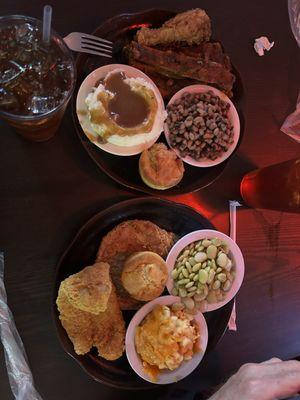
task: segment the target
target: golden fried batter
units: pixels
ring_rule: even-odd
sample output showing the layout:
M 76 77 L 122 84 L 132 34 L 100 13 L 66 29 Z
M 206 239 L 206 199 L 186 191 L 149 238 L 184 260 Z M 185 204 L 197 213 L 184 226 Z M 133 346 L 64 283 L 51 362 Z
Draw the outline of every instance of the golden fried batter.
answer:
M 92 282 L 88 279 L 93 279 L 94 272 L 102 276 L 109 272 L 109 265 L 105 263 L 98 263 L 93 266 L 85 268 L 77 274 L 71 276 L 61 283 L 56 303 L 60 313 L 59 317 L 63 326 L 74 346 L 75 352 L 80 355 L 85 354 L 94 346 L 98 349 L 98 355 L 108 360 L 115 360 L 122 356 L 124 350 L 125 330 L 125 324 L 118 303 L 114 287 L 111 283 L 109 276 L 108 277 L 111 289 L 109 296 L 106 302 L 106 310 L 95 315 L 93 305 L 92 308 L 93 312 L 85 311 L 79 308 L 83 305 L 77 299 L 75 307 L 70 301 L 70 288 L 73 297 L 75 290 L 67 280 L 76 280 L 76 285 L 81 290 L 88 289 Z M 88 294 L 84 294 L 84 304 L 85 310 L 87 304 L 92 304 L 93 294 L 92 290 L 90 298 Z
M 158 44 L 167 44 L 177 42 L 185 42 L 190 45 L 195 44 L 199 44 L 210 40 L 211 34 L 211 26 L 210 19 L 204 10 L 198 8 L 177 14 L 177 15 L 164 23 L 161 28 L 156 29 L 144 28 L 137 32 L 137 39 L 140 44 L 151 46 L 154 46 Z
M 70 276 L 61 283 L 61 288 L 64 292 L 70 304 L 80 310 L 89 312 L 95 314 L 105 311 L 107 307 L 107 303 L 111 292 L 112 286 L 111 280 L 109 276 L 109 264 L 98 263 L 94 265 L 86 267 L 85 269 L 76 274 Z
M 174 242 L 174 234 L 166 231 L 149 221 L 139 220 L 128 220 L 118 225 L 113 229 L 102 239 L 97 256 L 97 262 L 101 261 L 109 263 L 111 267 L 110 271 L 113 282 L 115 284 L 119 303 L 122 310 L 139 308 L 139 302 L 131 298 L 127 292 L 123 287 L 121 280 L 121 275 L 125 260 L 133 253 L 141 251 L 151 251 L 158 254 L 162 257 L 166 256 Z

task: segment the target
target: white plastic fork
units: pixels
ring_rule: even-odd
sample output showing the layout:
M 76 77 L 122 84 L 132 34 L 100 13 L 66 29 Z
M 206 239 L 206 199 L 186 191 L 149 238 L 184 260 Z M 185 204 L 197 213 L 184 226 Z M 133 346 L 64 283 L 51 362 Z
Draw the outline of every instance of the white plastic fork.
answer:
M 73 32 L 66 36 L 64 39 L 65 42 L 70 49 L 74 51 L 87 53 L 97 55 L 99 55 L 104 57 L 111 58 L 112 56 L 113 42 L 91 35 L 83 33 L 77 32 Z

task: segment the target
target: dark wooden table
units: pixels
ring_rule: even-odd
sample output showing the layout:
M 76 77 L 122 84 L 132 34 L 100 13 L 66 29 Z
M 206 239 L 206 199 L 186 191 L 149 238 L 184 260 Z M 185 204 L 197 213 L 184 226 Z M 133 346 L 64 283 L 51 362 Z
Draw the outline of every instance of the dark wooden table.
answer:
M 255 363 L 276 355 L 286 360 L 300 354 L 300 215 L 242 208 L 238 211 L 237 240 L 244 254 L 246 265 L 245 281 L 237 299 L 238 329 L 236 333 L 228 332 L 202 368 L 181 383 L 143 394 L 123 392 L 102 386 L 90 379 L 70 357 L 66 355 L 59 344 L 51 314 L 51 296 L 55 266 L 59 257 L 79 227 L 96 212 L 123 199 L 138 195 L 126 191 L 99 171 L 82 148 L 73 127 L 69 109 L 57 136 L 49 142 L 38 144 L 27 142 L 18 137 L 10 127 L 0 123 L 0 247 L 5 253 L 5 276 L 9 303 L 25 345 L 37 387 L 45 400 L 107 399 L 164 398 L 169 395 L 173 399 L 193 398 L 186 390 L 200 390 L 220 383 L 243 363 L 251 361 Z M 170 0 L 115 1 L 63 1 L 53 0 L 55 29 L 63 35 L 72 31 L 92 32 L 101 21 L 118 13 L 152 8 L 181 9 L 202 6 L 212 18 L 215 37 L 221 40 L 243 78 L 246 100 L 245 111 L 246 127 L 243 141 L 237 153 L 230 162 L 221 178 L 211 186 L 201 192 L 172 199 L 193 206 L 211 220 L 219 230 L 228 233 L 228 200 L 236 197 L 241 176 L 249 170 L 300 156 L 300 146 L 279 131 L 285 117 L 295 106 L 300 80 L 299 49 L 291 33 L 285 0 L 220 1 L 212 0 L 177 2 Z M 1 0 L 0 14 L 20 13 L 41 17 L 43 1 Z M 276 43 L 271 52 L 264 57 L 258 57 L 253 50 L 253 38 L 267 34 Z M 0 399 L 12 399 L 1 347 L 0 352 Z

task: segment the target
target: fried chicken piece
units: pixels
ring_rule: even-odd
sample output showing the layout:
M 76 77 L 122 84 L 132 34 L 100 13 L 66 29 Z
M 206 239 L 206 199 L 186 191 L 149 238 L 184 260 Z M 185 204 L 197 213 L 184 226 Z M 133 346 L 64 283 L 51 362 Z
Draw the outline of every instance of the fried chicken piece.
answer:
M 112 288 L 112 284 L 109 275 L 109 264 L 97 263 L 95 265 L 86 267 L 85 269 L 76 274 L 70 276 L 61 283 L 61 288 L 65 293 L 70 304 L 80 310 L 89 312 L 95 314 L 106 311 L 108 301 Z
M 97 349 L 100 356 L 108 360 L 115 360 L 122 356 L 124 350 L 125 330 L 125 324 L 123 318 L 117 299 L 115 289 L 110 280 L 111 289 L 106 306 L 105 311 L 97 314 L 83 310 L 77 307 L 82 305 L 77 299 L 76 303 L 76 307 L 69 301 L 70 297 L 70 289 L 73 297 L 75 289 L 72 286 L 72 281 L 69 285 L 68 279 L 73 280 L 76 278 L 76 287 L 80 286 L 80 290 L 89 289 L 91 282 L 89 279 L 93 279 L 93 272 L 89 270 L 94 268 L 99 274 L 106 275 L 109 271 L 109 265 L 105 263 L 97 263 L 95 266 L 87 267 L 77 274 L 73 275 L 61 283 L 56 303 L 60 313 L 59 317 L 63 326 L 74 346 L 75 352 L 80 355 L 87 354 L 94 345 Z M 88 293 L 83 296 L 85 309 L 87 304 L 91 304 L 94 297 L 92 291 L 89 299 Z M 94 312 L 94 306 L 90 307 Z
M 211 36 L 211 24 L 210 19 L 204 10 L 198 8 L 177 14 L 177 15 L 164 23 L 160 29 L 141 28 L 137 33 L 137 39 L 139 43 L 150 46 L 154 46 L 158 44 L 165 44 L 177 42 L 184 42 L 191 45 L 194 44 L 199 44 L 209 40 Z
M 110 270 L 113 283 L 116 287 L 118 300 L 122 310 L 135 309 L 139 307 L 141 303 L 131 297 L 124 288 L 121 281 L 121 275 L 125 260 L 133 253 L 141 251 L 151 251 L 158 254 L 162 257 L 166 256 L 174 242 L 174 234 L 166 231 L 149 221 L 139 220 L 129 220 L 119 224 L 113 229 L 102 239 L 98 252 L 96 261 L 109 262 L 111 268 Z

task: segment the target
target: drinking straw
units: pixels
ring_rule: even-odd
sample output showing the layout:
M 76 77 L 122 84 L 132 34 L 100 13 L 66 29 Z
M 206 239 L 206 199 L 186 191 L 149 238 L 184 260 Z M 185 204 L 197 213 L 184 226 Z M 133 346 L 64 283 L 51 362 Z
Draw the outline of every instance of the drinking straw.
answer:
M 236 242 L 236 207 L 242 206 L 241 205 L 238 201 L 232 200 L 230 200 L 229 203 L 230 221 L 230 236 L 232 240 Z
M 236 242 L 236 207 L 243 206 L 239 202 L 234 200 L 230 200 L 229 203 L 230 223 L 230 236 L 233 241 Z M 237 331 L 236 318 L 236 300 L 234 300 L 234 303 L 231 315 L 229 321 L 228 326 L 229 330 L 233 331 Z
M 43 9 L 43 40 L 47 45 L 50 41 L 51 24 L 52 12 L 52 7 L 49 5 L 45 5 Z

